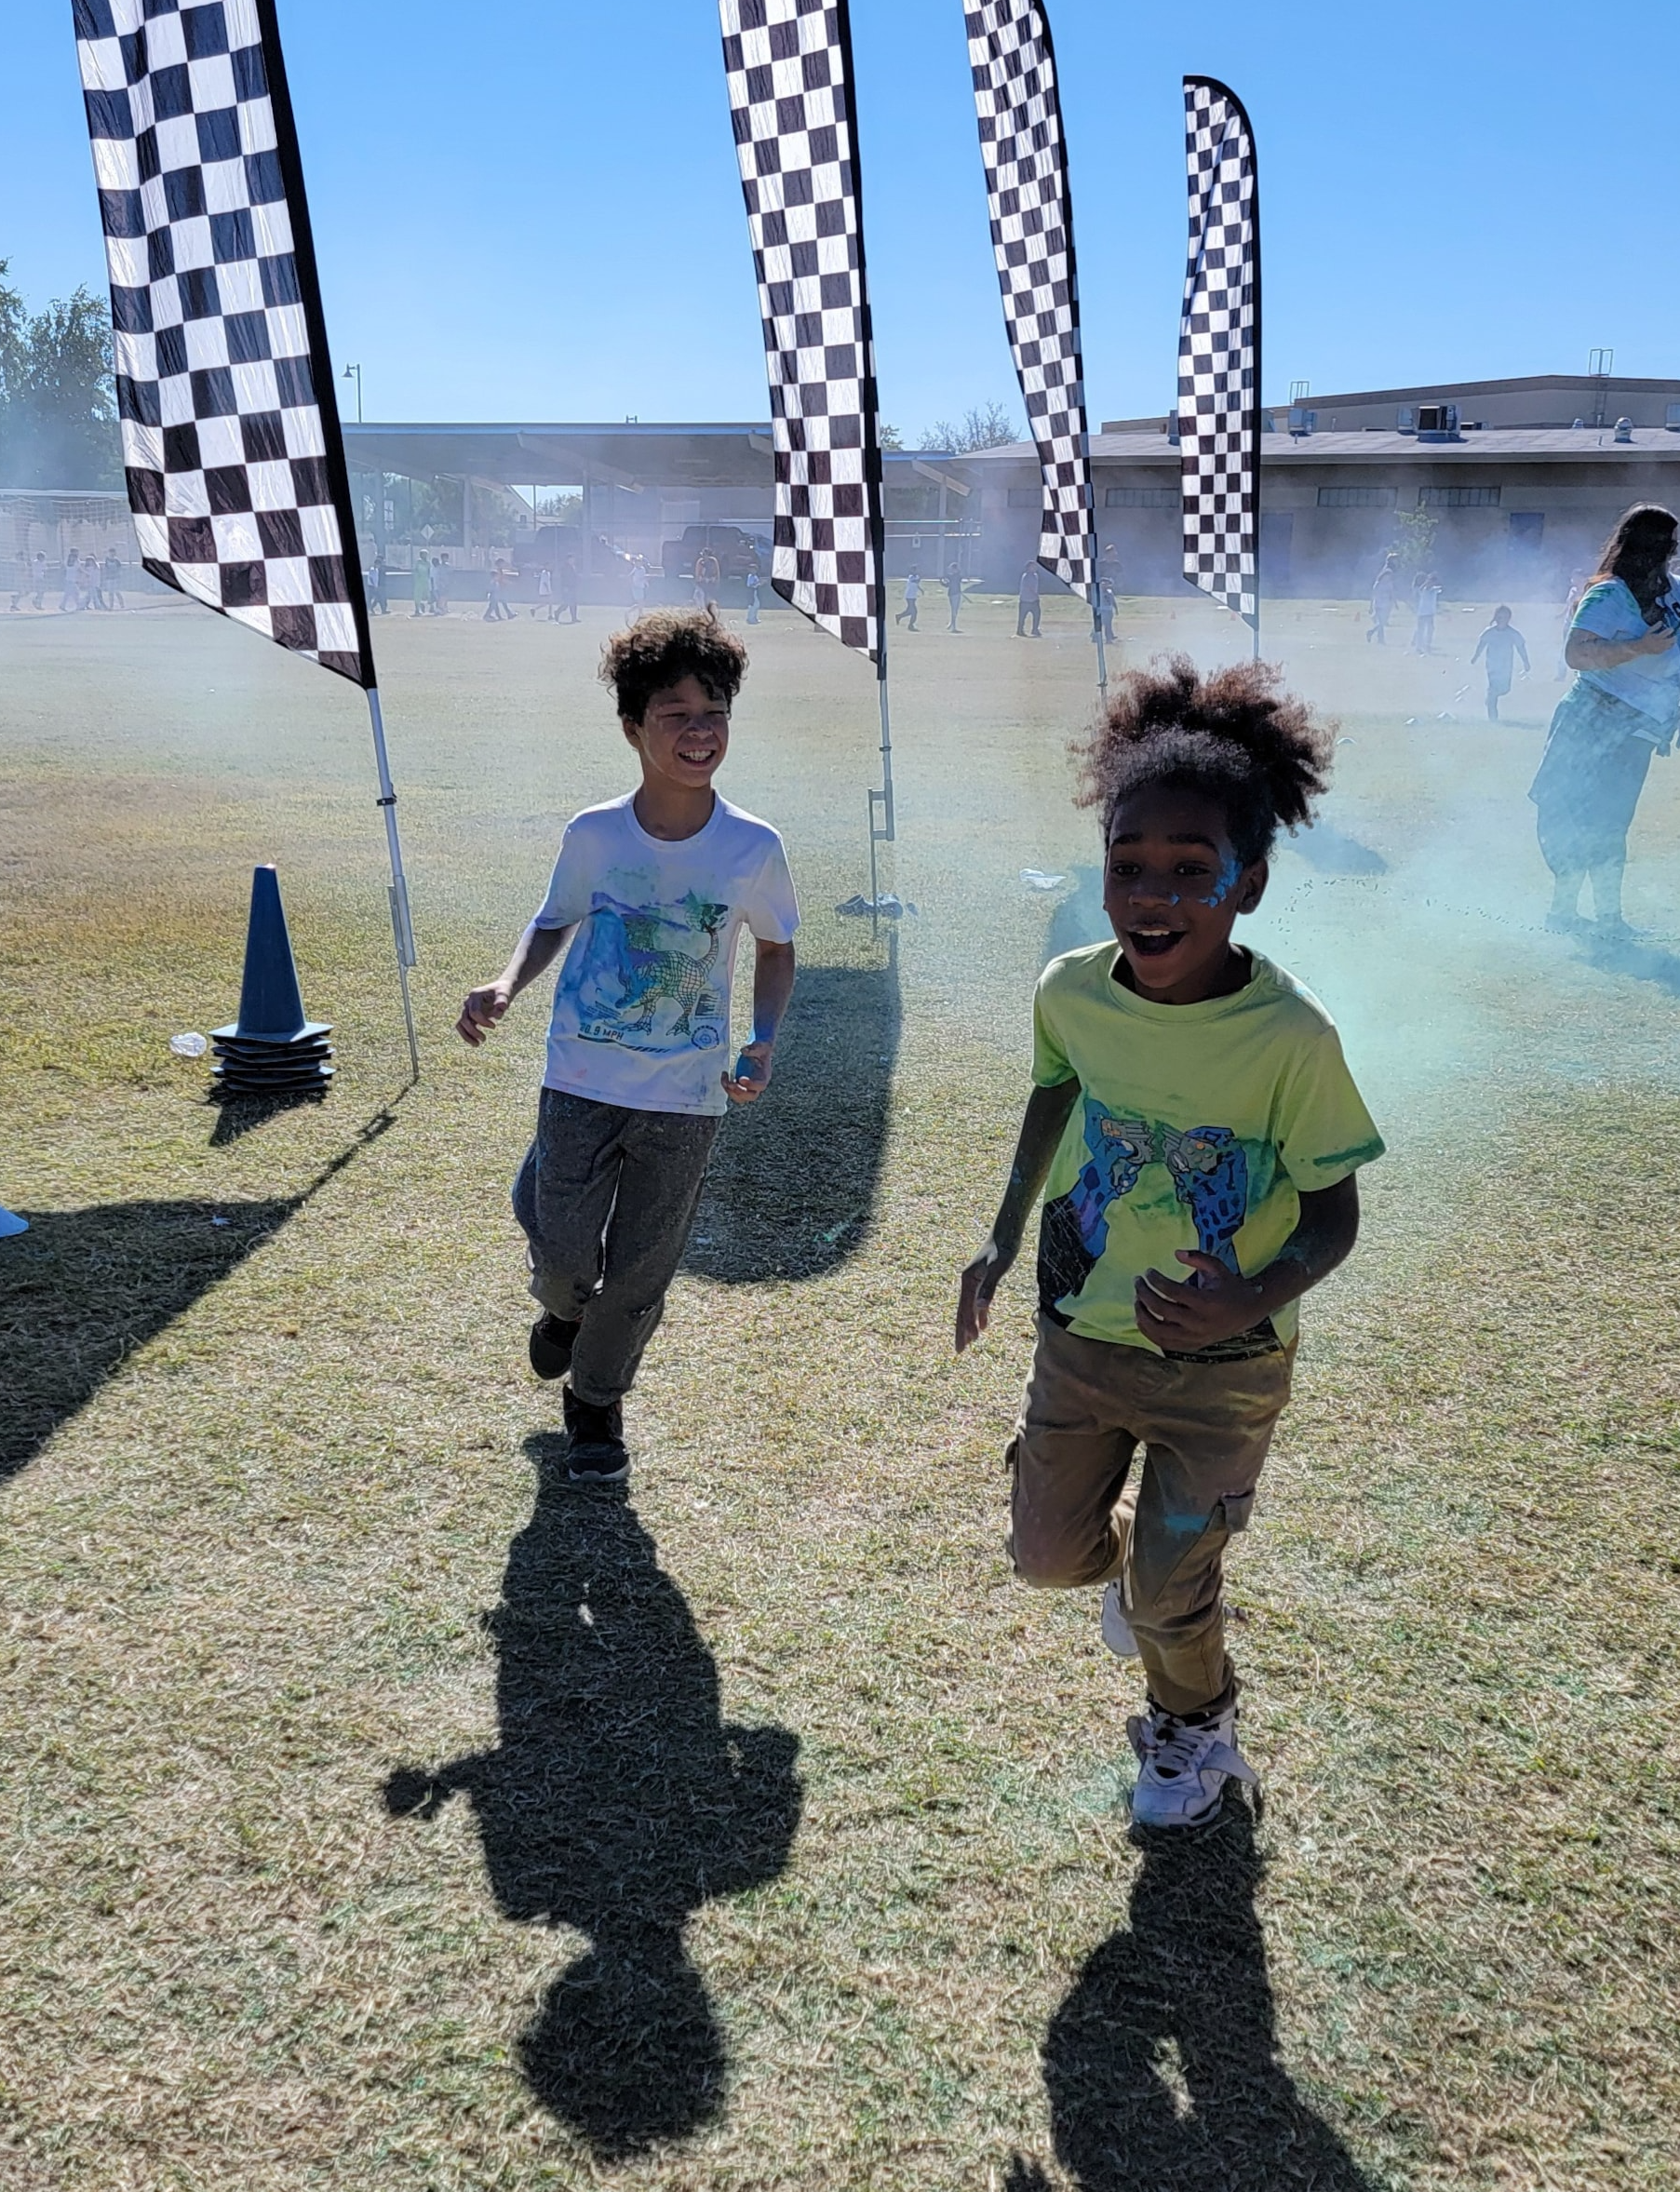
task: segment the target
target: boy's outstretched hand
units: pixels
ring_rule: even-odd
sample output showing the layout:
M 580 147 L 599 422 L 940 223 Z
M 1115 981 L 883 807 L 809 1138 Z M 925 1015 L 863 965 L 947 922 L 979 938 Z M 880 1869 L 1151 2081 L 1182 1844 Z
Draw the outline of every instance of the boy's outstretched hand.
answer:
M 959 1354 L 977 1340 L 987 1328 L 995 1291 L 1015 1260 L 1013 1255 L 1006 1257 L 992 1239 L 961 1272 L 955 1331 L 955 1350 Z
M 1262 1291 L 1257 1280 L 1242 1278 L 1214 1257 L 1197 1251 L 1178 1250 L 1176 1256 L 1196 1275 L 1178 1282 L 1153 1269 L 1143 1273 L 1136 1283 L 1136 1310 L 1138 1326 L 1144 1337 L 1168 1352 L 1195 1352 L 1250 1330 L 1267 1312 Z
M 469 1046 L 479 1046 L 505 1014 L 511 1001 L 511 992 L 504 979 L 479 986 L 468 991 L 455 1030 Z

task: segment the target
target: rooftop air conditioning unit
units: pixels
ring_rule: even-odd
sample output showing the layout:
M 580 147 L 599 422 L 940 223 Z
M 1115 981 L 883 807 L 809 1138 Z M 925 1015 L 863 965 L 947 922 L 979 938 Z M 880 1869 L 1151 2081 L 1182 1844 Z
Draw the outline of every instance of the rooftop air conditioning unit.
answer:
M 1459 439 L 1459 415 L 1456 403 L 1418 406 L 1417 431 L 1419 441 L 1437 442 L 1450 442 Z

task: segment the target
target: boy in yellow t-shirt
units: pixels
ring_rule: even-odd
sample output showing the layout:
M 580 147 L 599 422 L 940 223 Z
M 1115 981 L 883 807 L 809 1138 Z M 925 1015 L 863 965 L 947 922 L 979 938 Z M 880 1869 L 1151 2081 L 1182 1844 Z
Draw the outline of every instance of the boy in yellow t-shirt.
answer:
M 1041 1190 L 1038 1346 L 1011 1458 L 1013 1561 L 1023 1580 L 1046 1588 L 1105 1584 L 1102 1633 L 1116 1656 L 1142 1659 L 1149 1709 L 1127 1723 L 1140 1768 L 1131 1807 L 1141 1824 L 1188 1827 L 1217 1811 L 1228 1779 L 1257 1779 L 1237 1747 L 1237 1681 L 1224 1645 L 1221 1560 L 1230 1533 L 1246 1526 L 1274 1425 L 1288 1397 L 1299 1298 L 1346 1258 L 1358 1234 L 1357 1169 L 1384 1148 L 1346 1066 L 1333 1023 L 1318 1002 L 1281 969 L 1230 940 L 1235 918 L 1258 907 L 1277 831 L 1306 822 L 1326 780 L 1332 735 L 1257 663 L 1200 679 L 1186 657 L 1123 677 L 1086 752 L 1082 802 L 1100 807 L 1106 853 L 1105 907 L 1118 940 L 1065 954 L 1043 972 L 1035 998 L 1034 1085 L 992 1238 L 963 1271 L 955 1333 L 959 1352 L 979 1338 Z

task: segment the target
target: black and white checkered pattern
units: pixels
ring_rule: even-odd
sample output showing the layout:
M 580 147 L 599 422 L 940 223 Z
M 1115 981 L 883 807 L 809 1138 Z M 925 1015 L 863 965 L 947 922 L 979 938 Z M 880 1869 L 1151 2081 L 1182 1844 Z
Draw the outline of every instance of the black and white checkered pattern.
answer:
M 728 89 L 759 292 L 772 412 L 775 497 L 773 585 L 778 593 L 850 647 L 878 657 L 882 604 L 882 521 L 877 399 L 862 235 L 850 33 L 845 7 L 818 0 L 719 0 Z
M 111 277 L 115 378 L 128 489 L 145 570 L 188 596 L 364 686 L 373 679 L 358 573 L 345 560 L 354 527 L 271 0 L 74 0 L 75 32 Z
M 1089 597 L 1095 578 L 1092 497 L 1070 199 L 1054 53 L 1046 16 L 1035 0 L 987 0 L 965 18 L 993 243 L 1009 339 L 1043 477 L 1045 505 L 1039 560 L 1069 585 Z
M 1185 78 L 1189 191 L 1189 258 L 1179 353 L 1178 410 L 1182 469 L 1184 574 L 1190 582 L 1252 623 L 1257 615 L 1259 289 L 1258 208 L 1253 136 L 1245 110 L 1229 88 L 1210 78 Z

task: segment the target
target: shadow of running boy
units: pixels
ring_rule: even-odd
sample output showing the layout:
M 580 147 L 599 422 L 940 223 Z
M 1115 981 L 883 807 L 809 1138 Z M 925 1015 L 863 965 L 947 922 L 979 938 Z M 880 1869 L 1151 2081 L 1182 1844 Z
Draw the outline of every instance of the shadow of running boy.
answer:
M 498 1746 L 431 1769 L 401 1768 L 384 1784 L 391 1814 L 429 1820 L 458 1792 L 471 1799 L 497 1906 L 509 1920 L 575 1928 L 591 1944 L 554 1983 L 517 2050 L 523 2075 L 538 2101 L 582 2133 L 603 2160 L 618 2160 L 693 2132 L 721 2113 L 728 2072 L 722 2032 L 682 1939 L 688 1919 L 707 1899 L 741 1893 L 775 1878 L 786 1864 L 802 1806 L 795 1735 L 779 1727 L 746 1728 L 722 1721 L 717 1669 L 680 1591 L 659 1566 L 655 1545 L 621 1489 L 570 1486 L 556 1434 L 526 1442 L 539 1476 L 534 1513 L 512 1547 L 500 1604 L 486 1619 L 498 1658 Z

